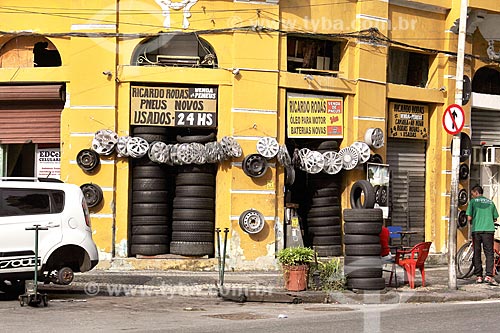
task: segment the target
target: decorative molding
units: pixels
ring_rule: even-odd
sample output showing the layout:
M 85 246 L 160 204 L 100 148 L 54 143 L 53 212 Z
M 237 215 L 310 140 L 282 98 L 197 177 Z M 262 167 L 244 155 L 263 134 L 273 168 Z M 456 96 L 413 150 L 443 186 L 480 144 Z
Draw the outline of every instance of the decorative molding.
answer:
M 171 10 L 183 10 L 183 17 L 184 15 L 183 24 L 183 29 L 187 29 L 190 24 L 188 19 L 192 16 L 190 10 L 199 0 L 184 0 L 177 2 L 172 1 L 174 0 L 155 0 L 158 5 L 162 8 L 162 13 L 165 18 L 164 21 L 164 27 L 168 29 L 171 28 L 170 14 Z

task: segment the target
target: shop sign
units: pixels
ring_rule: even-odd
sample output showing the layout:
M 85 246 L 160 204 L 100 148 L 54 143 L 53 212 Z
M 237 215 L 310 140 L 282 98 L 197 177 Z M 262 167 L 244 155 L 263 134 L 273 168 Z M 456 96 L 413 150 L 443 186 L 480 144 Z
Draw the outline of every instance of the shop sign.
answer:
M 185 88 L 173 87 L 143 86 L 132 85 L 130 95 L 131 125 L 148 126 L 164 126 L 213 128 L 217 126 L 217 107 L 218 91 L 217 87 L 189 87 Z
M 290 138 L 343 138 L 343 97 L 318 96 L 314 95 L 294 94 L 290 93 L 287 96 L 287 136 Z
M 424 140 L 428 140 L 428 106 L 415 104 L 411 104 L 392 102 L 389 105 L 389 114 L 388 125 L 389 127 L 388 136 L 394 138 L 415 139 Z
M 38 148 L 38 146 L 36 150 L 35 173 L 36 177 L 41 178 L 53 178 L 60 179 L 60 148 Z

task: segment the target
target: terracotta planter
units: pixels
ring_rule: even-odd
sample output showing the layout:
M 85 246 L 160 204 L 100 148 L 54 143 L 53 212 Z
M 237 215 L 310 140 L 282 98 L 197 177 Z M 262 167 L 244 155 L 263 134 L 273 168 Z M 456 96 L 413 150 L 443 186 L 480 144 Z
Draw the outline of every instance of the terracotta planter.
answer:
M 309 269 L 309 265 L 299 265 L 297 266 L 283 266 L 284 277 L 285 283 L 285 288 L 289 291 L 302 291 L 307 289 L 308 273 Z

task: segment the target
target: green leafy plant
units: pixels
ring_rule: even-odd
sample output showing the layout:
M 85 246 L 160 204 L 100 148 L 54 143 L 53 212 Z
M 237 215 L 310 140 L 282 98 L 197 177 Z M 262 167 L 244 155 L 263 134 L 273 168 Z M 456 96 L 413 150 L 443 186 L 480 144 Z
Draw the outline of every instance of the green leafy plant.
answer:
M 303 265 L 311 263 L 314 259 L 314 250 L 310 248 L 306 247 L 291 247 L 282 249 L 278 252 L 277 257 L 279 263 L 284 266 L 292 266 Z
M 311 289 L 328 291 L 335 290 L 345 290 L 345 279 L 341 265 L 341 262 L 339 258 L 332 258 L 330 261 L 324 262 L 319 261 L 316 263 L 311 264 L 311 268 L 309 272 L 309 280 L 311 285 L 310 287 Z

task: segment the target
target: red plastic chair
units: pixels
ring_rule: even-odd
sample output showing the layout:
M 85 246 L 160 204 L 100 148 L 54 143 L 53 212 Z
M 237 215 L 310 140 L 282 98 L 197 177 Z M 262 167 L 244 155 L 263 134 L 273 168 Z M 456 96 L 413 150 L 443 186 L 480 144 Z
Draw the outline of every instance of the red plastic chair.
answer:
M 418 268 L 420 271 L 422 279 L 422 287 L 425 287 L 425 271 L 424 266 L 426 258 L 427 259 L 430 247 L 433 242 L 422 242 L 415 245 L 412 249 L 408 250 L 397 250 L 396 254 L 395 263 L 400 266 L 405 270 L 405 283 L 407 279 L 412 290 L 415 286 L 415 281 L 416 269 Z

